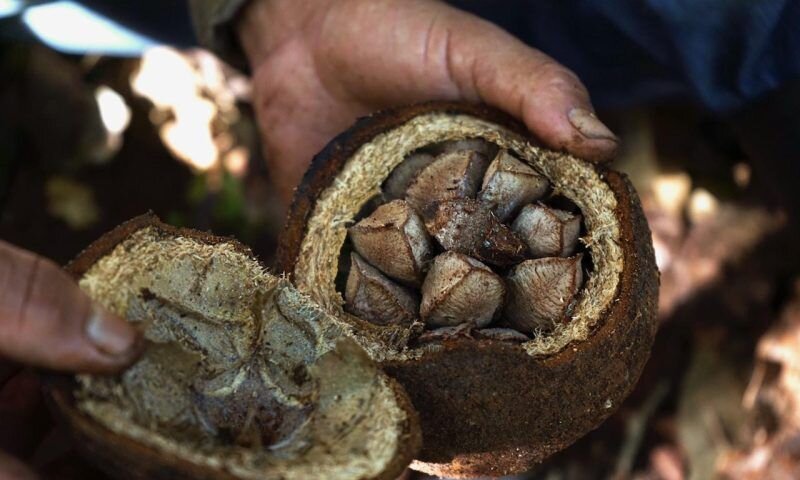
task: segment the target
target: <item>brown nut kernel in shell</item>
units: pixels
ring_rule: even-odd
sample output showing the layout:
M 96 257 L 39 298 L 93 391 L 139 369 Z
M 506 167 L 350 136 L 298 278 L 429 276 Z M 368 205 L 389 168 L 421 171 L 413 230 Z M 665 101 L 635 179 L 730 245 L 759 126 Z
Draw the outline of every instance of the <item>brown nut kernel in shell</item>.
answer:
M 445 249 L 465 254 L 487 263 L 502 266 L 512 265 L 524 259 L 527 252 L 524 242 L 506 226 L 499 221 L 490 210 L 475 200 L 465 199 L 439 202 L 428 206 L 422 213 L 427 229 Z
M 506 150 L 500 150 L 489 166 L 484 177 L 481 190 L 477 198 L 489 207 L 501 221 L 506 221 L 511 217 L 524 205 L 530 203 L 543 197 L 549 188 L 549 183 L 546 178 L 536 173 L 534 169 L 514 157 Z
M 505 288 L 500 277 L 479 261 L 462 254 L 450 251 L 436 257 L 422 287 L 422 300 L 420 311 L 423 321 L 432 326 L 452 326 L 462 324 L 472 324 L 480 328 L 488 325 L 501 309 L 505 294 Z
M 392 282 L 377 269 L 369 264 L 355 252 L 351 256 L 351 266 L 347 281 L 345 293 L 346 303 L 346 310 L 362 319 L 381 325 L 404 324 L 411 324 L 418 316 L 419 300 L 413 292 Z
M 553 256 L 566 257 L 572 254 L 576 248 L 580 229 L 581 215 L 568 212 L 563 210 L 555 209 L 539 204 L 531 204 L 524 207 L 512 225 L 512 230 L 518 234 L 526 243 L 533 257 L 549 257 Z
M 440 327 L 429 330 L 425 330 L 416 340 L 417 343 L 442 342 L 460 338 L 468 338 L 474 326 L 470 324 L 458 324 L 460 325 L 452 326 Z
M 404 283 L 417 286 L 422 283 L 424 271 L 433 255 L 433 244 L 419 215 L 403 200 L 395 200 L 379 207 L 368 217 L 363 219 L 349 229 L 349 235 L 355 249 L 365 260 L 388 276 Z
M 489 159 L 494 157 L 498 149 L 496 145 L 481 138 L 466 138 L 468 139 L 454 140 L 445 142 L 439 145 L 435 152 L 440 153 L 446 153 L 467 150 L 477 152 Z
M 468 150 L 461 150 L 441 154 L 429 165 L 420 171 L 408 188 L 405 198 L 414 209 L 420 210 L 431 202 L 474 197 L 480 186 L 481 179 L 488 163 L 484 156 L 476 152 Z
M 402 163 L 395 168 L 384 183 L 382 188 L 385 198 L 390 200 L 404 198 L 409 187 L 421 170 L 431 164 L 435 158 L 433 155 L 421 152 L 418 153 L 413 153 L 404 159 Z
M 551 257 L 524 261 L 515 267 L 506 278 L 508 293 L 508 299 L 505 310 L 505 318 L 511 326 L 524 333 L 530 333 L 536 330 L 552 330 L 559 322 L 564 321 L 575 294 L 580 289 L 583 279 L 581 263 L 582 254 L 567 258 Z

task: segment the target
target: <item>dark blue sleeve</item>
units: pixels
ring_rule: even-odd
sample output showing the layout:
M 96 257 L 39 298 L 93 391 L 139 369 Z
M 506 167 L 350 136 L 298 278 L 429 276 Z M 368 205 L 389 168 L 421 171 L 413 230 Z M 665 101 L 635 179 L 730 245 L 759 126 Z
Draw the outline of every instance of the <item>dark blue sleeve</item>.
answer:
M 533 46 L 549 54 L 575 71 L 585 82 L 599 106 L 617 106 L 678 96 L 689 96 L 715 112 L 727 112 L 737 110 L 755 99 L 800 77 L 800 0 L 554 0 L 490 2 L 477 0 L 454 0 L 454 4 L 499 24 Z
M 190 17 L 188 4 L 186 0 L 77 0 L 81 4 L 139 33 L 161 42 L 181 47 L 188 47 L 197 45 Z

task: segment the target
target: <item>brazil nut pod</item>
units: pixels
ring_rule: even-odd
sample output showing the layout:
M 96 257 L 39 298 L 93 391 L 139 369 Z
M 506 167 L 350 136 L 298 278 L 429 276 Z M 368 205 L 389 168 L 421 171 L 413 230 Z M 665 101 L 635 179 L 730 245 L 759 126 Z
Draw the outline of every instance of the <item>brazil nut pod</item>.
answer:
M 316 156 L 296 194 L 280 246 L 277 267 L 351 338 L 405 388 L 420 416 L 424 446 L 411 467 L 428 473 L 445 476 L 496 476 L 525 471 L 551 454 L 573 443 L 613 413 L 635 384 L 648 357 L 656 329 L 658 279 L 650 233 L 636 193 L 624 173 L 537 146 L 521 124 L 490 108 L 458 103 L 430 103 L 381 112 L 362 119 L 332 141 Z M 368 267 L 377 287 L 350 288 Z M 401 320 L 387 322 L 385 312 L 403 304 Z M 390 203 L 401 215 L 394 221 L 380 205 Z M 409 265 L 404 276 L 396 273 L 396 265 Z M 371 235 L 367 250 L 364 231 Z

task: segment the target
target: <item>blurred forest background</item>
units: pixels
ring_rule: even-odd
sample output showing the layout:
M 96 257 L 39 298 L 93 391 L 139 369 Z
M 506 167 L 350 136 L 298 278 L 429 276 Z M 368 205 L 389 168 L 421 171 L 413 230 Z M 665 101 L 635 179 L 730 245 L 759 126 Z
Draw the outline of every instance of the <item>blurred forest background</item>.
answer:
M 642 197 L 652 229 L 661 274 L 660 329 L 650 361 L 634 394 L 609 421 L 569 449 L 556 456 L 524 478 L 559 479 L 611 478 L 615 479 L 800 478 L 800 282 L 796 268 L 797 246 L 787 227 L 787 216 L 771 202 L 771 189 L 758 166 L 750 163 L 727 124 L 706 116 L 689 104 L 668 104 L 633 110 L 600 112 L 600 116 L 620 135 L 625 146 L 615 166 L 631 175 Z M 131 58 L 58 53 L 43 44 L 0 37 L 0 238 L 63 263 L 103 233 L 128 218 L 151 210 L 170 223 L 237 237 L 250 246 L 263 261 L 270 263 L 284 219 L 258 147 L 259 139 L 249 100 L 249 81 L 204 50 L 155 46 Z M 28 456 L 27 446 L 20 444 L 0 447 Z

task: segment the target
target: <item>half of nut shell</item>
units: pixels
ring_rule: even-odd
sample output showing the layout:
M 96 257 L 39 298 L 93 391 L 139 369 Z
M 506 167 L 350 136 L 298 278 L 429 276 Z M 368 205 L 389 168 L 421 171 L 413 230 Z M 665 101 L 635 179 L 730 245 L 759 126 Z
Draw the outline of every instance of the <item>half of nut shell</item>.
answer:
M 326 478 L 397 478 L 421 446 L 417 417 L 402 387 L 379 371 L 360 346 L 344 337 L 334 321 L 285 280 L 267 273 L 245 246 L 228 239 L 162 224 L 151 214 L 129 221 L 95 242 L 67 267 L 90 297 L 143 330 L 145 345 L 141 358 L 120 376 L 54 375 L 47 377 L 47 392 L 54 410 L 72 431 L 75 446 L 88 461 L 116 478 L 303 479 L 315 477 L 324 470 Z
M 298 190 L 287 227 L 279 246 L 279 269 L 289 273 L 299 289 L 316 300 L 347 328 L 347 332 L 405 386 L 421 417 L 425 447 L 412 468 L 444 477 L 499 476 L 528 471 L 541 460 L 575 442 L 614 412 L 633 387 L 647 359 L 656 330 L 658 278 L 649 231 L 637 195 L 624 174 L 559 153 L 537 147 L 522 124 L 489 107 L 456 103 L 431 103 L 382 112 L 363 119 L 330 143 L 316 158 Z M 341 294 L 336 281 L 346 228 L 332 224 L 332 219 L 355 218 L 367 199 L 379 189 L 395 165 L 399 165 L 407 155 L 431 145 L 478 137 L 512 153 L 547 179 L 555 191 L 577 205 L 584 219 L 588 270 L 570 316 L 574 319 L 549 331 L 530 336 L 491 332 L 488 336 L 453 326 L 415 334 L 413 328 L 399 329 L 370 325 L 341 310 Z

